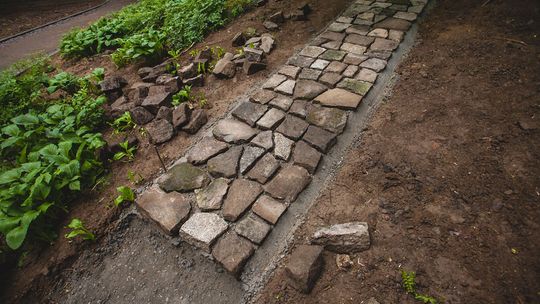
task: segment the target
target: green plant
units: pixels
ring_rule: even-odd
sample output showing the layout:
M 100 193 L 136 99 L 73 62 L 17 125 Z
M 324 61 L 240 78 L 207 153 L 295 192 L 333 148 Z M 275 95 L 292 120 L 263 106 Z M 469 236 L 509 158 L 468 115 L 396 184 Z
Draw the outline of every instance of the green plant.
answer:
M 128 162 L 134 159 L 134 154 L 137 148 L 137 146 L 129 147 L 129 143 L 128 140 L 125 141 L 119 144 L 122 150 L 114 154 L 113 159 L 113 160 L 117 161 L 123 159 L 123 158 L 127 158 Z
M 172 101 L 172 105 L 174 106 L 178 106 L 180 103 L 189 101 L 190 99 L 191 101 L 191 86 L 187 85 L 174 95 L 173 96 Z
M 136 173 L 133 171 L 129 170 L 127 174 L 128 179 L 132 184 L 137 185 L 143 182 L 144 180 L 144 179 L 141 174 L 137 173 Z
M 437 304 L 438 302 L 436 299 L 430 296 L 421 294 L 416 291 L 416 281 L 415 283 L 416 273 L 413 271 L 408 271 L 402 270 L 401 273 L 402 281 L 402 285 L 406 293 L 413 295 L 413 297 L 417 300 L 423 302 L 421 303 L 433 304 Z
M 135 199 L 135 195 L 131 188 L 130 188 L 126 186 L 121 186 L 117 188 L 117 190 L 120 194 L 118 196 L 114 201 L 115 206 L 119 206 L 120 205 L 124 202 L 133 202 Z
M 72 239 L 78 236 L 82 237 L 84 239 L 82 240 L 87 240 L 94 241 L 95 239 L 95 235 L 86 228 L 85 228 L 83 223 L 80 219 L 76 218 L 73 218 L 69 224 L 66 228 L 68 228 L 72 230 L 64 236 L 68 239 Z
M 203 108 L 206 107 L 207 103 L 208 102 L 204 93 L 205 92 L 202 92 L 198 94 L 197 98 L 199 106 L 199 108 Z
M 166 36 L 165 33 L 152 29 L 147 30 L 147 31 L 133 35 L 125 39 L 119 38 L 120 47 L 111 55 L 113 62 L 118 66 L 123 66 L 129 63 L 140 59 L 154 62 L 161 58 L 165 52 L 165 40 Z
M 126 111 L 126 112 L 114 120 L 110 125 L 113 129 L 115 134 L 129 130 L 135 128 L 136 124 L 133 121 L 131 115 L 129 111 Z
M 49 79 L 49 85 L 47 89 L 49 94 L 53 93 L 59 89 L 63 89 L 65 91 L 70 94 L 73 94 L 80 89 L 80 79 L 74 75 L 66 72 L 61 72 L 56 74 L 53 78 Z

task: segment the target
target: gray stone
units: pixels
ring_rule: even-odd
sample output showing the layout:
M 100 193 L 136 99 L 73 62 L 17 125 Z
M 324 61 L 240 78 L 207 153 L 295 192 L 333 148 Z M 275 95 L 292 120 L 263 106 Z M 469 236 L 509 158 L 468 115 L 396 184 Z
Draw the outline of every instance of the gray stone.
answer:
M 363 35 L 354 34 L 350 34 L 345 38 L 345 42 L 346 42 L 362 46 L 367 47 L 371 44 L 372 44 L 375 39 L 374 37 L 371 37 Z
M 293 163 L 306 169 L 309 173 L 314 174 L 316 170 L 322 156 L 320 152 L 303 141 L 299 141 L 295 146 L 293 154 Z
M 268 19 L 269 20 L 276 23 L 283 23 L 285 20 L 284 16 L 282 11 L 279 11 L 271 15 Z
M 406 32 L 409 28 L 411 26 L 411 22 L 401 19 L 390 17 L 374 25 L 376 28 L 380 28 L 397 30 Z
M 327 29 L 328 31 L 339 32 L 343 32 L 351 25 L 347 23 L 343 23 L 335 22 L 329 25 Z
M 283 75 L 279 74 L 274 74 L 263 84 L 263 88 L 266 89 L 273 89 L 275 88 L 286 80 L 287 80 L 287 77 Z
M 122 77 L 120 76 L 106 76 L 99 84 L 101 91 L 105 92 L 106 93 L 111 91 L 120 90 L 126 85 L 129 83 Z
M 197 67 L 194 63 L 190 63 L 190 64 L 183 66 L 178 70 L 178 75 L 182 80 L 187 79 L 189 79 L 197 76 Z
M 375 51 L 386 51 L 390 52 L 397 48 L 399 44 L 398 42 L 392 40 L 380 38 L 376 38 L 372 45 L 370 46 L 370 50 Z
M 368 36 L 383 38 L 387 38 L 388 36 L 388 30 L 381 28 L 377 28 L 375 29 L 374 29 L 368 33 Z
M 287 63 L 290 65 L 294 65 L 295 66 L 305 68 L 303 67 L 308 67 L 313 63 L 315 59 L 313 58 L 302 56 L 298 56 L 300 55 L 296 56 L 295 56 L 289 59 Z
M 194 134 L 198 132 L 199 129 L 207 123 L 208 119 L 207 115 L 205 110 L 201 109 L 195 109 L 192 113 L 189 121 L 186 125 L 182 127 L 182 130 L 190 134 Z
M 248 46 L 252 44 L 257 44 L 261 42 L 262 38 L 263 37 L 252 37 L 250 38 L 245 42 L 245 46 Z
M 327 87 L 315 81 L 309 80 L 298 80 L 294 92 L 294 98 L 303 99 L 312 99 L 319 95 L 323 92 L 327 90 Z
M 323 47 L 327 49 L 339 50 L 341 46 L 342 43 L 339 41 L 330 41 L 320 45 Z
M 285 267 L 285 271 L 289 279 L 290 284 L 296 289 L 304 293 L 310 293 L 321 273 L 323 268 L 323 256 L 322 258 L 323 247 L 319 246 L 300 245 L 292 253 Z
M 348 54 L 347 54 L 343 60 L 343 63 L 351 65 L 359 65 L 359 64 L 367 59 L 368 59 L 368 57 L 364 55 Z
M 267 35 L 263 34 L 263 35 L 261 38 L 261 43 L 260 47 L 262 51 L 266 54 L 269 54 L 272 50 L 274 46 L 275 41 L 273 37 L 271 35 Z
M 342 75 L 341 75 L 337 73 L 324 73 L 318 81 L 332 88 L 343 78 Z
M 360 64 L 360 67 L 365 68 L 366 68 L 376 71 L 374 72 L 379 72 L 383 70 L 386 66 L 386 61 L 381 59 L 375 58 L 369 58 Z
M 300 68 L 296 66 L 290 65 L 286 65 L 282 67 L 281 67 L 279 71 L 277 72 L 280 74 L 285 75 L 292 78 L 296 78 L 300 71 Z
M 150 123 L 145 126 L 145 130 L 146 130 L 149 137 L 151 143 L 156 144 L 160 144 L 165 142 L 169 140 L 173 137 L 174 133 L 174 129 L 171 123 L 166 120 L 162 119 L 156 119 Z
M 273 136 L 272 131 L 263 131 L 258 134 L 251 142 L 251 144 L 255 145 L 264 149 L 268 151 L 272 149 L 274 145 L 273 140 Z
M 318 36 L 329 40 L 342 42 L 345 37 L 345 34 L 331 31 L 327 31 Z
M 313 46 L 306 46 L 300 53 L 301 56 L 316 58 L 323 53 L 326 49 L 321 47 Z
M 117 117 L 134 108 L 136 105 L 134 102 L 130 102 L 125 96 L 122 96 L 117 99 L 111 105 L 111 112 L 113 116 L 113 117 Z
M 245 58 L 249 61 L 256 62 L 260 62 L 262 59 L 264 55 L 264 51 L 249 47 L 244 47 L 243 50 L 244 50 Z
M 228 149 L 228 145 L 225 143 L 217 140 L 212 137 L 205 137 L 192 148 L 186 155 L 187 161 L 195 165 L 203 164 L 207 162 L 207 160 L 223 152 Z
M 253 138 L 258 132 L 257 130 L 252 128 L 248 125 L 239 121 L 232 119 L 223 119 L 218 122 L 214 128 L 213 131 L 214 136 L 218 139 L 230 143 L 234 143 L 238 144 L 247 142 Z
M 336 142 L 336 134 L 325 130 L 316 126 L 310 126 L 306 132 L 303 138 L 304 140 L 325 154 Z
M 250 126 L 254 126 L 257 121 L 263 116 L 267 109 L 267 106 L 247 101 L 242 103 L 232 111 L 232 115 L 242 121 L 250 125 Z
M 235 179 L 231 185 L 227 196 L 223 204 L 222 212 L 225 219 L 229 221 L 236 221 L 252 204 L 262 192 L 263 190 L 260 184 L 254 181 L 243 179 Z
M 351 223 L 337 224 L 317 230 L 310 241 L 314 244 L 321 245 L 331 251 L 339 253 L 353 253 L 363 251 L 369 249 L 370 245 L 370 237 L 368 229 L 368 224 L 364 222 L 349 222 Z
M 296 82 L 297 81 L 291 80 L 290 79 L 285 81 L 275 88 L 275 91 L 280 93 L 288 95 L 292 95 L 294 91 Z
M 253 212 L 268 222 L 272 224 L 276 224 L 279 219 L 288 207 L 286 205 L 266 195 L 262 195 L 255 203 L 252 208 Z
M 289 109 L 293 102 L 293 99 L 289 97 L 280 94 L 271 100 L 269 104 L 272 106 L 276 107 L 285 111 L 286 111 Z
M 209 184 L 210 180 L 205 171 L 188 163 L 179 163 L 171 168 L 163 175 L 157 181 L 160 187 L 167 192 L 175 191 L 182 192 L 187 192 L 204 187 Z
M 313 69 L 315 69 L 322 70 L 327 67 L 330 62 L 326 60 L 318 59 L 311 65 L 312 70 Z
M 366 35 L 369 31 L 370 26 L 368 25 L 352 25 L 352 26 L 346 29 L 346 33 L 349 34 L 355 34 L 362 35 Z
M 328 50 L 318 57 L 320 59 L 332 61 L 333 60 L 340 61 L 344 58 L 347 53 L 343 51 L 339 50 Z
M 398 43 L 402 41 L 404 36 L 404 32 L 395 30 L 390 30 L 388 35 L 388 39 L 398 42 Z
M 240 235 L 248 239 L 256 244 L 261 244 L 270 231 L 271 230 L 271 226 L 255 215 L 250 215 L 238 222 L 234 230 Z
M 301 167 L 293 165 L 282 168 L 277 174 L 265 187 L 265 191 L 271 196 L 277 199 L 281 199 L 287 202 L 293 202 L 304 188 L 310 183 L 311 179 L 308 171 Z
M 408 21 L 412 21 L 416 20 L 417 16 L 417 14 L 409 12 L 397 12 L 394 16 L 394 18 L 403 19 Z
M 145 98 L 141 105 L 149 111 L 154 114 L 158 113 L 159 108 L 163 106 L 169 106 L 172 100 L 172 96 L 170 92 L 166 92 L 162 93 L 149 95 Z
M 271 21 L 265 21 L 264 20 L 263 25 L 267 30 L 271 31 L 275 31 L 275 30 L 279 29 L 279 25 Z
M 353 19 L 354 18 L 346 17 L 343 16 L 338 18 L 337 17 L 336 21 L 342 23 L 350 23 L 348 24 L 352 23 Z
M 279 169 L 280 165 L 279 161 L 274 158 L 270 153 L 266 153 L 255 165 L 252 169 L 248 172 L 247 177 L 253 180 L 255 180 L 262 184 L 266 183 L 269 178 Z
M 201 212 L 193 214 L 180 228 L 180 236 L 187 242 L 209 253 L 211 252 L 211 247 L 215 240 L 227 230 L 228 224 L 218 215 L 214 213 L 208 213 Z
M 262 148 L 253 146 L 248 146 L 244 148 L 244 150 L 242 156 L 240 160 L 240 173 L 245 174 L 265 152 L 266 151 Z
M 271 100 L 276 97 L 277 94 L 275 92 L 268 90 L 263 90 L 265 89 L 257 91 L 254 95 L 250 97 L 250 101 L 255 102 L 261 104 L 266 104 Z
M 375 16 L 376 15 L 372 12 L 365 12 L 361 14 L 359 14 L 357 18 L 359 18 L 364 20 L 373 21 L 373 20 Z
M 198 207 L 203 211 L 212 210 L 217 210 L 221 208 L 222 202 L 224 197 L 227 192 L 228 186 L 228 181 L 223 178 L 217 178 L 210 183 L 207 187 L 200 189 L 195 190 L 196 198 Z
M 233 146 L 227 151 L 210 159 L 207 163 L 208 170 L 211 175 L 218 177 L 224 177 L 231 178 L 237 176 L 237 170 L 240 158 L 243 150 L 242 146 Z
M 139 106 L 135 107 L 130 110 L 129 109 L 130 115 L 134 123 L 138 125 L 143 125 L 153 120 L 155 116 L 144 108 Z
M 309 124 L 302 119 L 291 115 L 287 115 L 284 120 L 279 126 L 276 131 L 294 140 L 298 139 L 304 134 Z
M 327 72 L 340 73 L 346 69 L 347 65 L 341 62 L 337 61 L 333 61 L 326 67 L 325 72 Z
M 171 235 L 177 233 L 180 226 L 187 218 L 191 209 L 190 201 L 182 194 L 176 192 L 168 193 L 163 192 L 158 186 L 153 186 L 145 191 L 145 192 L 136 199 L 136 204 L 140 212 L 155 222 L 166 232 Z
M 171 90 L 168 90 L 173 94 L 179 91 L 179 77 L 170 75 L 171 74 L 165 74 L 158 77 L 157 76 L 156 83 L 158 85 L 162 85 L 167 87 Z
M 358 80 L 357 79 L 345 78 L 337 85 L 338 88 L 342 88 L 359 95 L 364 96 L 368 93 L 372 86 L 372 83 Z
M 246 41 L 246 38 L 243 32 L 239 32 L 235 34 L 235 35 L 231 41 L 232 46 L 234 47 L 238 47 L 243 46 Z
M 173 109 L 172 114 L 172 121 L 173 127 L 177 130 L 181 129 L 184 126 L 189 122 L 190 115 L 190 111 L 191 111 L 187 103 L 183 103 Z
M 314 101 L 321 104 L 325 106 L 333 107 L 337 107 L 347 109 L 356 109 L 361 101 L 362 100 L 362 96 L 355 94 L 343 89 L 339 88 L 334 88 L 323 93 L 315 98 Z
M 375 72 L 371 70 L 366 68 L 362 68 L 355 78 L 356 79 L 367 82 L 373 83 L 376 81 L 378 74 Z
M 212 250 L 212 255 L 227 271 L 234 275 L 239 275 L 241 272 L 244 265 L 254 252 L 255 248 L 249 241 L 239 236 L 236 233 L 232 232 L 227 233 L 218 240 Z
M 260 71 L 266 69 L 267 66 L 266 63 L 262 62 L 258 62 L 248 61 L 247 60 L 243 62 L 243 69 L 246 74 L 247 75 L 251 75 Z
M 342 133 L 346 125 L 347 119 L 347 112 L 334 108 L 322 107 L 316 106 L 312 106 L 308 108 L 308 113 L 306 119 L 309 123 L 323 128 L 334 133 L 338 134 Z
M 274 133 L 274 155 L 279 158 L 286 161 L 289 159 L 294 142 L 286 137 L 279 133 Z
M 266 112 L 265 114 L 257 123 L 258 127 L 264 130 L 274 129 L 285 117 L 285 113 L 283 111 L 273 108 Z
M 364 46 L 362 46 L 346 42 L 341 45 L 340 49 L 347 52 L 358 55 L 362 55 L 368 49 Z
M 305 100 L 295 100 L 291 106 L 289 110 L 289 112 L 290 114 L 304 118 L 306 116 L 307 112 L 307 108 L 308 102 Z
M 354 65 L 349 65 L 342 73 L 344 77 L 350 77 L 348 78 L 354 77 L 354 76 L 357 72 L 359 70 L 358 66 Z
M 303 68 L 302 71 L 298 77 L 299 79 L 316 80 L 318 79 L 321 74 L 321 71 L 319 70 L 307 68 Z
M 233 78 L 236 72 L 236 66 L 234 62 L 230 60 L 223 58 L 219 60 L 218 60 L 212 72 L 216 77 L 221 78 Z
M 155 119 L 162 119 L 167 120 L 170 124 L 172 121 L 172 109 L 168 107 L 162 106 L 158 111 L 156 115 Z

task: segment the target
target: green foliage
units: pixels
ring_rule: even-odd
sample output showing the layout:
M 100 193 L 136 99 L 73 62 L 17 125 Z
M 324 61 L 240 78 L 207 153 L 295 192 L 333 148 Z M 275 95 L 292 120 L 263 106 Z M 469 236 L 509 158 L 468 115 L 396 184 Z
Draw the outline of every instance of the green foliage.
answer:
M 128 140 L 127 140 L 119 144 L 122 150 L 114 154 L 113 159 L 113 160 L 117 161 L 126 158 L 128 162 L 134 159 L 134 154 L 137 150 L 137 146 L 129 147 L 129 143 Z
M 65 72 L 61 72 L 56 74 L 53 78 L 49 79 L 49 85 L 47 89 L 49 94 L 53 93 L 59 89 L 62 89 L 70 94 L 74 94 L 79 88 L 79 78 L 72 74 Z
M 94 241 L 95 239 L 95 235 L 86 228 L 85 228 L 83 223 L 80 219 L 76 218 L 73 218 L 67 228 L 69 228 L 72 230 L 67 234 L 65 236 L 66 238 L 71 239 L 76 237 L 79 236 L 83 238 L 83 240 L 89 240 Z
M 156 31 L 158 30 L 149 29 L 149 30 L 141 33 L 132 35 L 125 39 L 119 39 L 121 46 L 111 56 L 114 63 L 118 66 L 124 66 L 129 63 L 139 60 L 144 60 L 153 62 L 161 58 L 165 52 L 165 47 L 164 43 L 166 37 L 164 32 Z
M 402 281 L 402 285 L 406 293 L 413 295 L 413 297 L 417 300 L 427 304 L 437 304 L 438 302 L 436 299 L 430 296 L 421 294 L 416 291 L 416 281 L 415 283 L 416 273 L 413 271 L 408 271 L 402 270 L 401 273 Z
M 130 182 L 135 185 L 137 185 L 143 182 L 144 180 L 143 176 L 140 174 L 133 171 L 129 170 L 127 174 L 127 177 Z
M 189 101 L 191 98 L 191 87 L 192 86 L 186 85 L 178 92 L 172 97 L 172 105 L 174 106 L 178 106 L 180 103 Z
M 126 186 L 121 186 L 116 189 L 119 193 L 118 197 L 114 200 L 115 207 L 120 205 L 124 202 L 133 202 L 135 199 L 135 195 L 131 188 L 130 188 Z
M 136 125 L 133 121 L 130 112 L 126 111 L 126 112 L 114 120 L 110 125 L 114 130 L 114 133 L 117 134 L 134 128 Z

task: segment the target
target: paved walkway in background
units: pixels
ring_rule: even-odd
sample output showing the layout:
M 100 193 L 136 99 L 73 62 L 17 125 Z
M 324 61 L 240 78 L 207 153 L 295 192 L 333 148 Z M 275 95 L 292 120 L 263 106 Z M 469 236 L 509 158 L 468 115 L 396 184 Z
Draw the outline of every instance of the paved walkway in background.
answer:
M 135 0 L 111 0 L 110 2 L 94 10 L 89 12 L 40 29 L 19 37 L 12 39 L 0 44 L 0 69 L 4 69 L 10 65 L 33 54 L 42 53 L 52 53 L 58 48 L 59 42 L 63 34 L 75 27 L 84 27 L 103 16 L 116 11 L 129 4 L 135 2 Z

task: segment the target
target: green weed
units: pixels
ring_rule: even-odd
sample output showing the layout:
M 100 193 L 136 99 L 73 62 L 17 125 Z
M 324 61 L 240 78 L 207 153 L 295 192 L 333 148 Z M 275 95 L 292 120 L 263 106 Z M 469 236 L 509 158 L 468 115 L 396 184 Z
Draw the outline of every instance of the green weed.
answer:
M 126 112 L 114 120 L 110 125 L 113 129 L 115 134 L 117 134 L 135 128 L 136 124 L 134 123 L 130 114 L 130 112 L 126 111 Z
M 416 273 L 413 271 L 408 271 L 402 270 L 401 273 L 402 281 L 402 285 L 406 293 L 413 295 L 413 297 L 417 300 L 423 302 L 421 303 L 433 304 L 437 304 L 438 302 L 436 299 L 430 296 L 421 294 L 416 291 L 416 281 L 415 283 Z
M 134 154 L 137 150 L 137 146 L 129 147 L 129 143 L 128 140 L 125 141 L 119 144 L 122 150 L 114 154 L 113 159 L 115 161 L 121 160 L 125 158 L 129 161 L 133 160 L 134 158 Z
M 131 188 L 130 188 L 126 186 L 121 186 L 117 188 L 117 190 L 120 194 L 118 196 L 114 201 L 115 206 L 119 206 L 124 202 L 133 202 L 135 199 L 135 195 Z
M 66 227 L 71 229 L 71 231 L 67 234 L 64 236 L 68 239 L 72 239 L 79 236 L 84 240 L 88 240 L 93 241 L 95 240 L 95 235 L 86 228 L 85 228 L 83 223 L 80 219 L 76 218 L 73 218 L 70 223 L 70 224 Z

